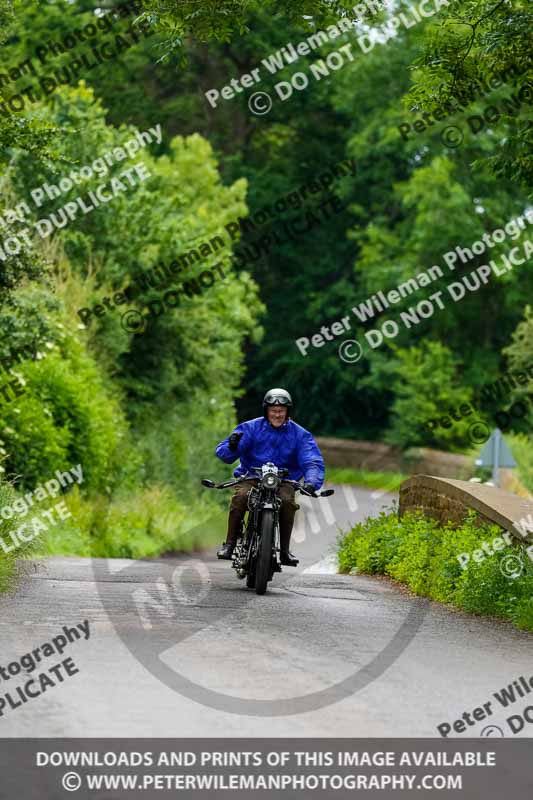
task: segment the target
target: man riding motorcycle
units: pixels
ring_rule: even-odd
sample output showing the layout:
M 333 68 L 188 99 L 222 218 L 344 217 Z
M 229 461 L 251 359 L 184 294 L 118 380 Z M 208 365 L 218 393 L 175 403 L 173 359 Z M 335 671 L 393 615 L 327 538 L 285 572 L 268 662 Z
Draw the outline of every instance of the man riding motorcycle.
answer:
M 231 434 L 216 447 L 216 456 L 226 463 L 232 463 L 239 457 L 240 463 L 233 473 L 235 477 L 243 476 L 253 468 L 272 461 L 278 468 L 288 468 L 288 478 L 294 481 L 304 477 L 304 487 L 307 491 L 316 492 L 322 487 L 324 476 L 324 461 L 314 438 L 311 433 L 290 419 L 289 412 L 293 404 L 290 394 L 285 389 L 275 388 L 266 393 L 263 400 L 263 416 L 239 424 Z M 254 478 L 238 484 L 231 500 L 226 541 L 216 555 L 221 559 L 231 559 L 247 507 L 248 494 L 252 486 L 257 485 L 258 480 Z M 297 566 L 298 560 L 289 550 L 290 541 L 295 513 L 298 508 L 294 500 L 295 490 L 290 484 L 282 483 L 279 492 L 282 501 L 279 515 L 280 533 L 280 559 L 282 565 Z

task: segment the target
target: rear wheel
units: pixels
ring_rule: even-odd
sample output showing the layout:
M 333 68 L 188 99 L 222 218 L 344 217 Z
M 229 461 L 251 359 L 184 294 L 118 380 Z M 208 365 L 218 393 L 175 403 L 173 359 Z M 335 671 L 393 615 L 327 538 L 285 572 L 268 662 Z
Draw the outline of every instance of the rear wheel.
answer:
M 267 589 L 267 584 L 271 577 L 272 554 L 274 530 L 274 518 L 273 511 L 269 509 L 265 509 L 262 513 L 261 524 L 261 533 L 255 572 L 255 590 L 258 595 L 263 595 Z

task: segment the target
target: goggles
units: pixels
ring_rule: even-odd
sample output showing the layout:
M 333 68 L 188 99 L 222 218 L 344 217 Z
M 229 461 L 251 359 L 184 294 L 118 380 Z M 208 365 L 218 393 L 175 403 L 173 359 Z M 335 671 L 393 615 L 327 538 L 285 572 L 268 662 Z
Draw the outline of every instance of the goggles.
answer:
M 289 402 L 286 397 L 275 394 L 268 394 L 265 398 L 265 403 L 268 405 L 277 405 L 288 406 Z

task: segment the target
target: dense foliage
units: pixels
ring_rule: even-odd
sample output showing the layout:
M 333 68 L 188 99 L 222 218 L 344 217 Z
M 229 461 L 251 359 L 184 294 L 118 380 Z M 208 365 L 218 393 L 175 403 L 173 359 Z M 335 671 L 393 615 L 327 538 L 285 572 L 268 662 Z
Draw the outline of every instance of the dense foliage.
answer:
M 484 541 L 491 542 L 502 535 L 499 526 L 476 521 L 474 513 L 461 525 L 448 524 L 443 528 L 420 513 L 405 513 L 400 519 L 396 512 L 382 512 L 378 518 L 370 518 L 356 526 L 339 541 L 339 562 L 342 573 L 355 569 L 365 573 L 387 575 L 405 584 L 415 593 L 442 602 L 449 603 L 472 613 L 502 617 L 527 630 L 533 630 L 533 563 L 526 550 L 518 541 L 489 556 L 482 552 L 483 560 L 470 559 L 463 568 L 457 556 L 464 553 L 469 555 L 480 548 Z M 514 555 L 516 560 L 502 564 L 502 560 Z M 510 563 L 509 576 L 505 574 L 506 563 Z
M 3 214 L 24 204 L 23 217 L 3 232 L 3 241 L 18 235 L 22 249 L 0 263 L 3 284 L 0 311 L 3 398 L 0 406 L 1 472 L 22 492 L 52 478 L 55 472 L 81 462 L 85 477 L 74 523 L 66 523 L 53 530 L 47 543 L 34 542 L 32 547 L 45 547 L 50 552 L 87 552 L 102 555 L 151 555 L 177 547 L 187 549 L 214 538 L 215 529 L 197 530 L 199 523 L 219 511 L 217 503 L 200 495 L 199 477 L 227 474 L 213 459 L 214 445 L 236 421 L 233 403 L 242 379 L 242 341 L 260 337 L 258 292 L 247 272 L 231 270 L 232 244 L 224 225 L 246 213 L 246 183 L 242 180 L 223 185 L 210 144 L 199 135 L 168 137 L 163 129 L 160 148 L 154 135 L 131 159 L 103 163 L 103 156 L 134 140 L 140 129 L 124 120 L 120 126 L 107 121 L 107 111 L 92 89 L 82 83 L 76 87 L 60 86 L 47 103 L 38 104 L 23 122 L 37 131 L 52 131 L 53 150 L 40 149 L 38 159 L 23 139 L 10 141 L 3 154 Z M 120 320 L 126 308 L 141 309 L 178 285 L 194 285 L 194 278 L 217 265 L 219 279 L 201 292 L 192 290 L 158 316 L 148 316 L 141 330 L 129 330 Z M 91 308 L 129 286 L 136 288 L 134 302 L 83 322 L 78 309 Z M 75 188 L 52 197 L 30 194 L 40 187 L 57 185 L 72 172 L 99 163 L 92 176 Z M 198 262 L 187 258 L 178 276 L 152 272 L 215 239 L 218 247 Z M 41 39 L 56 37 L 57 6 L 51 3 L 39 19 Z M 121 177 L 123 189 L 108 203 L 91 207 L 89 198 Z M 66 203 L 81 195 L 89 212 L 79 210 L 73 224 L 64 224 Z M 40 239 L 33 227 L 38 220 L 53 220 L 53 233 Z M 142 179 L 125 183 L 124 170 L 140 166 Z M 65 3 L 60 19 L 69 19 Z M 23 225 L 33 234 L 22 238 Z M 15 49 L 24 40 L 13 38 Z M 20 64 L 25 53 L 12 59 Z
M 88 0 L 1 1 L 0 127 L 1 245 L 41 218 L 61 217 L 66 202 L 93 193 L 136 163 L 150 176 L 41 239 L 35 232 L 0 262 L 0 359 L 13 365 L 0 373 L 4 385 L 15 380 L 18 389 L 0 397 L 2 473 L 22 490 L 81 460 L 86 469 L 88 537 L 103 538 L 107 513 L 115 521 L 126 506 L 138 521 L 139 542 L 127 552 L 154 552 L 146 531 L 160 524 L 162 549 L 173 537 L 154 497 L 175 498 L 177 535 L 187 527 L 185 508 L 196 507 L 200 519 L 213 512 L 204 496 L 198 500 L 198 476 L 228 474 L 212 457 L 214 443 L 229 431 L 236 417 L 256 416 L 265 386 L 286 385 L 295 397 L 297 420 L 316 433 L 384 440 L 405 447 L 420 445 L 467 450 L 466 423 L 430 432 L 422 423 L 469 399 L 507 368 L 522 369 L 531 364 L 531 270 L 522 265 L 383 344 L 353 365 L 339 359 L 340 337 L 302 355 L 294 342 L 347 315 L 352 324 L 347 336 L 364 342 L 365 332 L 493 258 L 497 260 L 528 236 L 499 244 L 452 273 L 443 265 L 443 253 L 471 244 L 525 211 L 532 156 L 528 153 L 529 63 L 525 41 L 531 15 L 525 2 L 489 4 L 487 0 L 457 3 L 365 52 L 357 42 L 361 27 L 323 44 L 271 75 L 261 60 L 352 14 L 352 3 L 306 0 L 285 4 L 247 0 L 202 3 L 143 0 L 123 14 L 114 0 L 96 6 Z M 214 239 L 223 244 L 179 273 L 179 282 L 190 281 L 203 270 L 219 266 L 226 277 L 200 293 L 183 294 L 178 305 L 148 319 L 143 333 L 123 328 L 120 308 L 80 321 L 79 308 L 93 308 L 127 287 L 144 285 L 128 308 L 141 309 L 174 285 L 171 277 L 162 290 L 142 282 L 151 271 Z M 131 158 L 36 206 L 29 191 L 46 183 L 53 184 L 158 125 L 162 134 Z M 399 130 L 470 85 L 519 64 L 518 76 L 484 96 L 480 93 L 442 122 L 405 136 Z M 376 293 L 390 290 L 438 263 L 446 270 L 443 278 L 363 325 L 351 310 Z M 350 43 L 352 56 L 341 68 L 281 102 L 274 87 Z M 261 82 L 213 108 L 204 95 L 259 67 Z M 464 119 L 505 103 L 521 89 L 525 99 L 517 109 L 475 134 Z M 525 462 L 531 453 L 531 415 L 512 423 Z M 247 103 L 254 90 L 269 91 L 274 105 L 269 115 L 253 115 Z M 261 223 L 241 224 L 239 236 L 228 232 L 239 217 L 257 221 L 259 212 L 291 196 Z M 448 147 L 440 136 L 450 123 L 463 131 L 461 147 Z M 119 52 L 87 68 L 81 58 L 94 59 L 106 41 Z M 24 221 L 6 214 L 24 202 L 31 208 Z M 532 381 L 505 399 L 505 406 L 531 392 Z M 382 10 L 367 23 L 384 26 L 388 13 Z M 394 12 L 407 11 L 409 4 L 399 0 Z M 78 41 L 79 30 L 89 31 L 87 42 Z M 316 178 L 329 177 L 315 192 Z M 35 72 L 20 67 L 31 59 Z

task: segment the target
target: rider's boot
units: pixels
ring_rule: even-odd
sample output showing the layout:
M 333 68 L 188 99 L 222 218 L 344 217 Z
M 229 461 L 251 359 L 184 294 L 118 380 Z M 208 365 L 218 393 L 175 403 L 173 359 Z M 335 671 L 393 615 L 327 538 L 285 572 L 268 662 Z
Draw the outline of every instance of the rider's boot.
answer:
M 231 543 L 224 543 L 221 548 L 217 552 L 217 558 L 220 559 L 230 560 L 232 558 L 232 554 L 235 546 Z
M 238 538 L 242 533 L 242 516 L 243 516 L 239 510 L 231 508 L 230 510 L 228 522 L 228 531 L 226 541 L 217 552 L 217 558 L 221 559 L 230 560 Z
M 286 530 L 280 530 L 280 561 L 282 565 L 297 567 L 299 561 L 289 550 L 290 539 L 292 531 L 287 532 Z
M 285 551 L 282 550 L 280 553 L 280 560 L 282 565 L 284 565 L 296 567 L 298 565 L 299 561 L 289 550 Z

